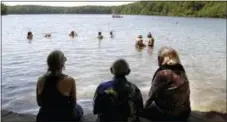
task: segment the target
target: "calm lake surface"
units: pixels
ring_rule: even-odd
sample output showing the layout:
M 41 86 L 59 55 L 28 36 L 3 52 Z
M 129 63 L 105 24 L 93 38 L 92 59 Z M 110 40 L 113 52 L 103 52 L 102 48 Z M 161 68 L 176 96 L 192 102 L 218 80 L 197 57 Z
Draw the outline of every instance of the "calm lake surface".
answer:
M 36 85 L 38 77 L 44 74 L 47 70 L 46 59 L 51 50 L 58 49 L 62 50 L 67 58 L 65 73 L 76 78 L 78 100 L 81 105 L 87 109 L 92 110 L 92 99 L 96 88 L 98 84 L 112 78 L 109 68 L 115 59 L 124 58 L 129 62 L 132 71 L 128 78 L 131 82 L 136 84 L 141 90 L 145 101 L 147 97 L 153 75 L 157 67 L 157 53 L 161 46 L 170 46 L 178 50 L 182 63 L 185 67 L 190 82 L 191 92 L 191 105 L 193 110 L 198 110 L 203 111 L 214 110 L 226 112 L 226 19 L 196 18 L 170 17 L 144 16 L 124 16 L 124 18 L 114 19 L 109 15 L 10 15 L 2 17 L 2 102 L 2 107 L 6 110 L 10 110 L 21 113 L 31 113 L 36 114 L 38 110 L 35 94 Z M 152 49 L 146 48 L 142 50 L 136 50 L 134 46 L 137 35 L 142 34 L 147 44 L 146 35 L 150 31 L 155 39 L 155 47 Z M 78 37 L 72 39 L 67 36 L 72 29 L 76 30 Z M 26 35 L 28 31 L 33 31 L 34 37 L 32 41 L 26 40 Z M 103 33 L 104 38 L 101 42 L 96 38 L 98 30 Z M 44 33 L 52 33 L 52 39 L 44 38 Z M 112 29 L 116 37 L 111 40 L 109 33 Z

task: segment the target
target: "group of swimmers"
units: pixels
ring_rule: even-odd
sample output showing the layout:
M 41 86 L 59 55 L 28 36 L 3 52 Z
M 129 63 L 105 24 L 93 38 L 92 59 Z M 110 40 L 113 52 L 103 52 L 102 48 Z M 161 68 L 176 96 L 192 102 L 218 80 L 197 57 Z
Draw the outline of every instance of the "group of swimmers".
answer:
M 138 37 L 137 37 L 135 46 L 139 48 L 142 48 L 146 46 L 143 42 L 142 35 L 138 35 Z M 147 46 L 152 47 L 154 46 L 154 39 L 150 31 L 147 36 L 148 40 L 148 42 Z
M 183 66 L 182 67 L 180 59 L 176 50 L 169 47 L 162 47 L 159 51 L 157 56 L 159 68 L 155 72 L 151 81 L 151 85 L 148 97 L 144 104 L 140 89 L 134 84 L 127 80 L 126 76 L 132 72 L 128 63 L 123 59 L 119 59 L 114 62 L 110 68 L 110 71 L 113 75 L 113 79 L 99 84 L 96 89 L 93 100 L 93 114 L 97 115 L 99 122 L 115 122 L 120 121 L 129 122 L 138 122 L 141 116 L 142 117 L 152 121 L 186 121 L 190 115 L 191 111 L 190 102 L 190 94 L 189 81 Z M 75 80 L 71 77 L 63 73 L 63 69 L 65 69 L 65 63 L 67 60 L 62 51 L 56 50 L 51 52 L 47 58 L 48 71 L 38 79 L 36 93 L 37 104 L 40 108 L 36 120 L 37 122 L 62 121 L 80 121 L 83 116 L 83 108 L 78 103 L 76 84 Z
M 146 46 L 143 42 L 143 38 L 142 35 L 138 35 L 137 39 L 136 37 L 136 42 L 135 46 L 139 48 L 142 48 Z M 152 47 L 154 46 L 154 39 L 150 31 L 147 35 L 148 41 L 148 42 L 147 46 Z M 27 34 L 27 39 L 31 40 L 33 37 L 33 35 L 31 31 L 30 30 Z M 73 38 L 77 36 L 77 33 L 75 31 L 71 31 L 69 35 L 69 36 Z M 103 39 L 104 37 L 102 34 L 102 32 L 98 32 L 98 34 L 97 38 L 99 39 Z M 44 37 L 49 38 L 51 38 L 51 34 L 50 33 L 46 33 L 44 36 Z M 114 36 L 113 31 L 110 31 L 110 37 L 113 38 Z
M 33 34 L 30 30 L 27 34 L 27 39 L 32 40 L 33 38 Z M 77 36 L 77 33 L 75 31 L 71 31 L 69 34 L 69 36 L 73 38 Z M 99 39 L 103 39 L 103 36 L 101 32 L 98 32 L 98 34 L 97 38 Z M 49 38 L 51 38 L 51 34 L 50 33 L 46 33 L 44 36 L 44 37 Z M 114 31 L 110 31 L 110 37 L 113 38 L 114 37 L 113 32 Z

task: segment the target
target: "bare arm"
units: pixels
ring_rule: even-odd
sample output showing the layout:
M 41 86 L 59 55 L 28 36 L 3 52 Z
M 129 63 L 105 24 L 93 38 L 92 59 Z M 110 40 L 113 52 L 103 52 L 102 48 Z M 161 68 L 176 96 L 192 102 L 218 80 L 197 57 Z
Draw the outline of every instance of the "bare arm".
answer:
M 71 86 L 72 84 L 72 86 L 70 94 L 72 97 L 72 101 L 74 101 L 75 105 L 77 103 L 76 94 L 76 83 L 74 79 L 72 77 L 71 81 L 72 80 L 71 84 L 72 82 Z
M 39 95 L 40 95 L 43 89 L 43 79 L 41 78 L 39 78 L 37 82 L 36 91 L 36 99 L 38 106 L 39 106 L 43 105 L 41 104 L 41 100 Z

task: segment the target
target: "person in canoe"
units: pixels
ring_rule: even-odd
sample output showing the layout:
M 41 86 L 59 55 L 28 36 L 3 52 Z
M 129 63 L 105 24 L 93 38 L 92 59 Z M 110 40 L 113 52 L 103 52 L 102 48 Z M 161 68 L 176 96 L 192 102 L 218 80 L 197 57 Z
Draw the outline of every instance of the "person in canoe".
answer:
M 146 46 L 143 42 L 142 35 L 138 35 L 137 39 L 136 40 L 136 47 L 145 47 Z
M 98 39 L 103 39 L 102 33 L 100 32 L 98 32 Z
M 27 39 L 31 40 L 33 37 L 33 35 L 31 31 L 30 30 L 27 34 Z

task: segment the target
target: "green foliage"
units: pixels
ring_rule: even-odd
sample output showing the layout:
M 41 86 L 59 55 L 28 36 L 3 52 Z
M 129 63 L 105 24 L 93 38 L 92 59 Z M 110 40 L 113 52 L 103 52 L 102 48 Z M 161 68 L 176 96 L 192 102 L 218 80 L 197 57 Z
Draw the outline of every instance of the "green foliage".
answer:
M 125 5 L 117 6 L 106 7 L 102 6 L 92 6 L 70 7 L 59 7 L 41 6 L 27 5 L 19 6 L 21 5 L 15 6 L 9 6 L 8 9 L 8 13 L 11 14 L 60 14 L 64 13 L 69 14 L 111 14 L 113 10 L 117 13 L 122 14 L 147 15 L 151 15 L 172 16 L 184 16 L 205 17 L 215 17 L 226 18 L 227 14 L 226 13 L 226 8 L 227 2 L 222 1 L 215 1 L 217 2 L 211 1 L 171 1 L 166 2 L 160 1 L 139 1 L 141 2 L 137 2 Z M 2 6 L 2 8 L 2 13 L 4 10 Z
M 1 3 L 1 15 L 3 15 L 7 14 L 7 6 L 5 4 Z
M 143 2 L 138 2 L 134 3 L 124 6 L 119 6 L 118 9 L 119 9 L 121 14 L 133 14 L 152 15 L 172 16 L 185 16 L 204 17 L 219 17 L 226 18 L 226 2 L 216 1 L 218 2 L 206 1 L 184 1 L 178 2 L 180 1 L 173 2 L 151 1 L 141 1 Z
M 69 14 L 110 14 L 112 12 L 112 8 L 111 7 L 95 6 L 90 6 L 72 7 L 57 7 L 43 6 L 25 5 L 17 5 L 19 6 L 15 6 L 9 7 L 8 13 L 11 14 L 60 14 L 64 13 Z

